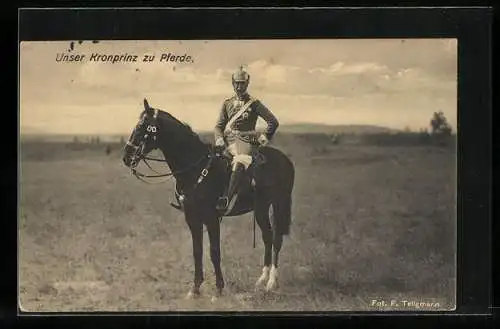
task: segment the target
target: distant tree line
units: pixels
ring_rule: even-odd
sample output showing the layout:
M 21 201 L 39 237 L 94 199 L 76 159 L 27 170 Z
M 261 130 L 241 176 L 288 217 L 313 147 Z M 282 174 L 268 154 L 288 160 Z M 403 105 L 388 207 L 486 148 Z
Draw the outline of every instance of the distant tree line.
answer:
M 442 111 L 433 112 L 428 128 L 422 128 L 417 131 L 412 131 L 408 126 L 403 129 L 403 131 L 394 133 L 390 132 L 372 133 L 364 134 L 361 138 L 363 141 L 369 144 L 392 145 L 414 145 L 425 144 L 446 145 L 452 141 L 452 129 L 447 119 Z M 329 137 L 331 144 L 336 145 L 340 144 L 344 141 L 348 140 L 352 134 L 346 133 L 340 133 L 336 132 L 329 135 Z
M 430 120 L 431 132 L 434 135 L 438 135 L 447 136 L 451 135 L 452 131 L 452 129 L 442 111 L 438 111 L 440 112 L 434 112 L 432 119 Z
M 100 145 L 105 144 L 104 151 L 106 155 L 110 155 L 115 147 L 118 141 L 113 142 L 109 142 L 103 143 L 100 136 L 73 136 L 72 142 L 73 146 L 69 145 L 67 146 L 75 150 L 79 150 L 86 149 L 92 145 Z M 123 146 L 126 143 L 125 139 L 122 135 L 119 140 L 119 145 Z
M 101 140 L 100 136 L 73 136 L 73 143 L 80 143 L 97 144 L 101 144 L 102 141 Z M 126 142 L 124 137 L 122 135 L 119 140 L 120 145 L 121 144 L 125 144 Z M 117 142 L 113 142 L 111 143 L 115 143 Z
M 99 136 L 93 136 L 87 137 L 89 136 L 83 137 L 74 136 L 73 139 L 73 143 L 85 143 L 96 144 L 100 144 L 101 141 Z

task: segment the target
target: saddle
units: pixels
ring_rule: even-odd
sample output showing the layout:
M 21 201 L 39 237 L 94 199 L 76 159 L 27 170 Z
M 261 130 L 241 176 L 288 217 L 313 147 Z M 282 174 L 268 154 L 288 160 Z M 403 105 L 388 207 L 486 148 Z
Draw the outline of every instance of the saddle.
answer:
M 225 215 L 229 217 L 240 215 L 251 210 L 254 203 L 253 195 L 255 190 L 255 178 L 256 170 L 262 165 L 268 161 L 265 156 L 258 147 L 252 151 L 252 163 L 246 171 L 246 175 L 240 183 L 236 205 L 231 211 L 231 212 Z M 223 160 L 226 167 L 226 171 L 229 177 L 231 171 L 233 156 L 226 147 L 222 148 L 217 148 L 215 147 L 211 149 L 214 151 L 215 157 Z M 176 188 L 174 194 L 177 204 L 171 203 L 171 206 L 183 212 L 183 206 L 184 196 L 180 195 Z
M 255 169 L 267 162 L 267 160 L 265 156 L 260 150 L 260 148 L 257 148 L 252 151 L 251 157 L 252 155 L 252 163 L 248 169 L 248 173 L 254 173 Z M 216 151 L 216 156 L 223 158 L 225 160 L 228 171 L 231 166 L 232 166 L 233 156 L 229 151 L 227 147 L 225 147 L 225 148 L 217 150 Z

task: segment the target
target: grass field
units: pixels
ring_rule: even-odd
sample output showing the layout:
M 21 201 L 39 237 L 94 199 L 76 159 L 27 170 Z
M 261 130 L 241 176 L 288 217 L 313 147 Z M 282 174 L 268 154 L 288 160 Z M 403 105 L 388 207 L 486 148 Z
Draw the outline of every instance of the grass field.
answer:
M 373 310 L 372 300 L 422 301 L 431 299 L 439 302 L 439 309 L 453 309 L 455 304 L 455 151 L 453 147 L 421 146 L 381 146 L 362 144 L 330 144 L 328 138 L 278 136 L 276 146 L 286 151 L 296 165 L 296 178 L 291 235 L 285 238 L 280 260 L 280 286 L 277 292 L 269 294 L 254 290 L 254 284 L 261 272 L 264 248 L 257 228 L 257 247 L 252 249 L 252 215 L 224 219 L 222 227 L 222 264 L 226 282 L 226 295 L 213 304 L 209 298 L 214 288 L 213 272 L 208 250 L 208 239 L 205 232 L 204 264 L 206 281 L 202 287 L 203 297 L 198 300 L 184 300 L 192 280 L 193 266 L 190 234 L 181 213 L 171 207 L 173 181 L 150 185 L 140 182 L 122 165 L 117 144 L 109 155 L 104 154 L 104 145 L 79 147 L 68 144 L 26 142 L 21 145 L 19 239 L 20 301 L 23 311 L 168 311 L 176 310 L 275 311 L 318 311 Z

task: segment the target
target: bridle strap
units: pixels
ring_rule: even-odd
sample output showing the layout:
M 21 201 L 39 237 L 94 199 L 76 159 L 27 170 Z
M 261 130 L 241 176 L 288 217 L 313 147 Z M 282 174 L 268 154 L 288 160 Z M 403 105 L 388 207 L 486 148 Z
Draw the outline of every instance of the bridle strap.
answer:
M 129 141 L 127 141 L 126 144 L 127 145 L 135 149 L 135 150 L 139 149 L 140 146 L 135 145 L 133 144 Z
M 146 160 L 161 162 L 165 162 L 165 160 L 163 159 L 152 158 L 145 156 L 141 159 Z
M 152 178 L 165 177 L 183 173 L 191 169 L 203 161 L 204 159 L 209 157 L 211 155 L 204 155 L 204 156 L 194 163 L 190 165 L 189 166 L 177 171 L 172 171 L 168 173 L 164 174 L 154 175 L 145 175 L 141 173 L 137 172 L 137 170 L 136 169 L 132 169 L 132 173 L 136 176 L 138 176 L 146 178 Z M 154 160 L 163 162 L 167 162 L 165 160 L 161 159 L 155 159 Z M 150 168 L 154 171 L 149 165 L 146 161 L 143 161 L 148 165 L 149 169 Z M 145 158 L 140 159 L 145 160 Z
M 163 177 L 169 175 L 180 173 L 184 172 L 192 168 L 198 164 L 204 159 L 208 158 L 207 163 L 201 171 L 198 177 L 193 186 L 191 186 L 191 190 L 195 190 L 197 186 L 201 184 L 208 174 L 213 161 L 216 156 L 213 149 L 209 147 L 209 153 L 201 158 L 195 163 L 181 170 L 165 175 L 145 175 L 138 173 L 134 168 L 132 171 L 136 178 L 144 182 L 150 184 L 154 184 L 149 182 L 148 182 L 141 177 Z M 180 195 L 179 191 L 178 191 L 176 186 L 175 192 Z M 145 161 L 146 165 L 148 163 Z M 164 182 L 159 182 L 158 184 Z M 158 160 L 160 159 L 155 159 Z
M 138 172 L 135 168 L 131 169 L 133 175 L 142 181 L 147 182 L 143 178 L 155 178 L 172 176 L 186 172 L 201 163 L 204 159 L 208 158 L 209 160 L 204 168 L 201 173 L 197 181 L 196 185 L 200 183 L 205 178 L 208 173 L 208 170 L 211 165 L 214 156 L 210 147 L 208 147 L 208 154 L 204 155 L 198 160 L 194 163 L 180 170 L 174 171 L 169 172 L 164 174 L 160 174 L 150 166 L 147 160 L 155 161 L 160 162 L 166 162 L 166 159 L 160 159 L 152 158 L 145 156 L 140 155 L 139 162 L 142 160 L 148 167 L 148 168 L 157 173 L 157 175 L 146 175 Z M 137 152 L 141 146 L 134 145 L 129 141 L 125 144 L 131 147 Z M 154 109 L 154 113 L 153 117 L 156 121 L 159 113 L 159 109 Z
M 137 179 L 145 183 L 153 185 L 154 184 L 162 184 L 167 181 L 166 180 L 158 182 L 152 183 L 153 182 L 149 182 L 141 177 L 140 178 L 140 174 L 136 173 L 134 173 L 135 170 L 133 170 L 134 175 Z
M 159 172 L 152 168 L 150 164 L 145 160 L 147 159 L 144 159 L 144 163 L 146 164 L 149 169 L 158 174 L 160 174 Z

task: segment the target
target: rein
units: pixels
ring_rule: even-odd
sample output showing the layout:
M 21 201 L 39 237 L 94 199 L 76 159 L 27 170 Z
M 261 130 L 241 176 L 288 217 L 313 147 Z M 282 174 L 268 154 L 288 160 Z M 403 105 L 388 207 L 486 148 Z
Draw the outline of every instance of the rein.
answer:
M 138 172 L 135 168 L 131 169 L 132 174 L 138 179 L 145 183 L 152 184 L 160 184 L 165 181 L 154 183 L 149 182 L 143 178 L 152 178 L 167 177 L 172 176 L 186 172 L 190 170 L 200 164 L 203 160 L 208 158 L 210 160 L 207 165 L 207 168 L 203 169 L 199 178 L 198 179 L 198 184 L 208 173 L 208 168 L 211 164 L 213 155 L 209 148 L 209 153 L 200 157 L 197 161 L 182 169 L 175 171 L 171 171 L 167 173 L 163 174 L 159 173 L 151 167 L 147 160 L 161 162 L 166 162 L 166 159 L 159 159 L 141 155 L 142 156 L 136 156 L 140 160 L 137 162 L 143 161 L 149 169 L 158 174 L 154 175 L 148 175 Z M 139 146 L 127 142 L 128 145 L 136 149 L 136 154 L 140 152 L 144 143 L 143 141 Z
M 157 175 L 147 175 L 140 173 L 135 169 L 132 169 L 132 172 L 136 177 L 151 178 L 165 177 L 183 173 L 191 169 L 199 164 L 206 158 L 208 158 L 208 155 L 204 155 L 197 161 L 189 166 L 177 171 L 172 171 L 164 174 L 160 174 L 153 169 L 146 160 L 156 161 L 161 162 L 166 162 L 166 160 L 162 159 L 158 159 L 146 157 L 141 157 L 140 161 L 141 160 L 143 160 L 146 165 L 153 171 L 159 174 Z

